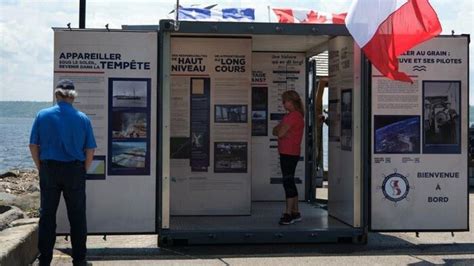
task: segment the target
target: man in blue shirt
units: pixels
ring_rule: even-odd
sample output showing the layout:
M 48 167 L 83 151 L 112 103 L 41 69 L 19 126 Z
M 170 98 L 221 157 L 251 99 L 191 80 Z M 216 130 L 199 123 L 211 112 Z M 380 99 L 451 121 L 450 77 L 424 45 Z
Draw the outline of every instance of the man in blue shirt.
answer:
M 78 266 L 86 263 L 86 246 L 87 234 L 85 180 L 86 172 L 92 162 L 96 144 L 90 120 L 85 114 L 75 109 L 72 104 L 77 95 L 72 80 L 60 80 L 56 86 L 55 93 L 57 104 L 52 107 L 41 110 L 37 115 L 32 128 L 29 145 L 32 157 L 39 172 L 41 193 L 39 232 L 38 246 L 40 253 L 40 265 L 47 265 L 51 263 L 56 236 L 56 213 L 62 191 L 65 200 L 70 227 L 73 263 Z

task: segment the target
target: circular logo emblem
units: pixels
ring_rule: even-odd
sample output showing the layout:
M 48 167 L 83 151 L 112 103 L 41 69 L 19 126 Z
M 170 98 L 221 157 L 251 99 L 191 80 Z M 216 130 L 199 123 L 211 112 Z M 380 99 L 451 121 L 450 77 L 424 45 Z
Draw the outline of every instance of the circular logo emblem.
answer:
M 396 202 L 400 201 L 406 198 L 409 192 L 410 188 L 409 183 L 406 177 L 398 173 L 393 173 L 387 176 L 386 176 L 383 182 L 382 186 L 382 190 L 385 197 L 386 198 L 391 201 Z

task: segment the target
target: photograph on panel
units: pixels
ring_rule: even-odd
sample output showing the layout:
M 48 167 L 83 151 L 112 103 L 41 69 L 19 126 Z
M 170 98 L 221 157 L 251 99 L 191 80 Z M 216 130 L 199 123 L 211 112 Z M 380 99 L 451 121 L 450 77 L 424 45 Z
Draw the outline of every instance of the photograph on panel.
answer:
M 214 168 L 215 172 L 220 173 L 247 173 L 247 142 L 216 142 L 214 152 Z
M 192 137 L 191 138 L 191 143 L 189 156 L 191 168 L 191 171 L 196 172 L 207 172 L 210 164 L 210 157 L 209 136 L 209 132 L 205 131 L 196 131 L 191 133 Z
M 106 160 L 105 156 L 94 156 L 90 166 L 89 167 L 86 174 L 86 178 L 89 180 L 105 179 L 107 177 L 105 176 L 106 170 L 106 164 L 105 160 Z
M 144 112 L 115 111 L 114 111 L 112 113 L 112 137 L 115 139 L 138 138 L 147 138 L 147 114 Z
M 352 89 L 341 90 L 341 138 L 340 136 L 341 144 L 341 150 L 352 151 Z
M 171 137 L 170 140 L 170 158 L 173 159 L 188 159 L 190 158 L 191 148 L 191 138 L 187 137 Z
M 423 116 L 423 134 L 424 132 L 423 153 L 461 153 L 460 133 L 461 129 L 460 118 L 460 105 L 461 101 L 460 97 L 460 81 L 423 81 L 423 101 L 424 105 Z
M 252 111 L 252 136 L 267 136 L 268 134 L 267 115 L 267 111 L 263 110 L 261 111 Z
M 192 135 L 192 139 L 191 143 L 193 148 L 202 148 L 204 145 L 206 141 L 205 137 L 205 133 L 203 132 L 193 132 Z
M 113 80 L 112 85 L 112 97 L 113 95 L 112 107 L 136 107 L 143 108 L 147 107 L 147 93 L 148 81 L 144 80 L 135 80 L 131 79 L 129 80 Z
M 147 142 L 118 142 L 114 141 L 112 144 L 112 149 L 111 168 L 145 168 L 146 166 Z
M 420 116 L 410 115 L 374 115 L 374 153 L 379 154 L 387 153 L 388 154 L 413 154 L 420 153 Z
M 268 87 L 252 87 L 252 111 L 251 115 L 252 125 L 252 136 L 268 136 L 268 119 L 267 115 L 268 111 Z
M 215 105 L 215 123 L 247 123 L 247 105 Z

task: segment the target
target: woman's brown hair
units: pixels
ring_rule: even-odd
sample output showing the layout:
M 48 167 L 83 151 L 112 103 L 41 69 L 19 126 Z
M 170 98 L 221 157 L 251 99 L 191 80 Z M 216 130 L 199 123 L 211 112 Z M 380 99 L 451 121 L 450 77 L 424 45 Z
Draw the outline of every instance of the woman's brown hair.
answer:
M 292 90 L 287 90 L 289 91 L 285 91 L 282 95 L 282 100 L 285 101 L 291 101 L 296 110 L 296 111 L 300 112 L 303 117 L 304 115 L 304 107 L 301 99 L 299 95 L 296 91 Z

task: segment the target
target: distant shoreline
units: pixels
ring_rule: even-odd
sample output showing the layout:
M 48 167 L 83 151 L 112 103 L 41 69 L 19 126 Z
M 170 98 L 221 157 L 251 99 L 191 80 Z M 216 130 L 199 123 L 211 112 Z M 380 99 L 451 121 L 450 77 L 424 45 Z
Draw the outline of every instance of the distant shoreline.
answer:
M 49 107 L 53 105 L 53 101 L 0 101 L 0 117 L 5 118 L 34 118 L 39 110 Z

